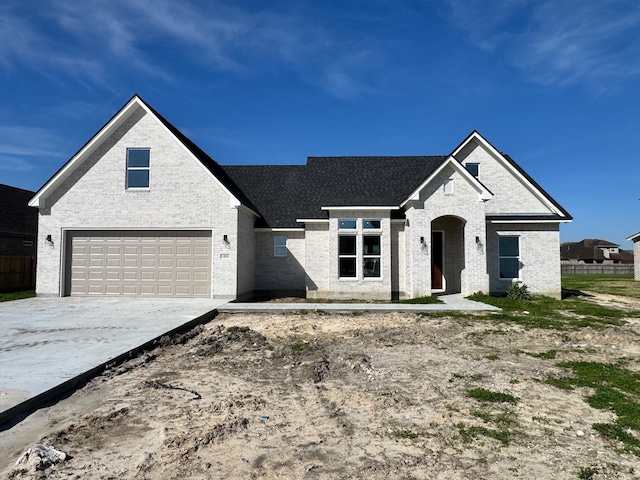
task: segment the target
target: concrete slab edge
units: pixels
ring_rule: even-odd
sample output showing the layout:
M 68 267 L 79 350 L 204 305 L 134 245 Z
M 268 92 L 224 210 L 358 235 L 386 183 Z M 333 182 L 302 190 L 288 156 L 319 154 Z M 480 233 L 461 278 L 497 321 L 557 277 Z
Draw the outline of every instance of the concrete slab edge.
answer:
M 396 312 L 400 313 L 453 312 L 459 311 L 464 312 L 497 311 L 502 311 L 499 307 L 488 305 L 464 305 L 428 304 L 424 305 L 418 304 L 329 304 L 303 303 L 297 304 L 239 303 L 230 303 L 218 308 L 219 313 L 293 313 L 303 311 L 316 311 L 336 313 L 370 312 L 375 313 L 391 313 Z
M 162 334 L 99 365 L 72 378 L 50 389 L 24 401 L 0 413 L 0 431 L 5 431 L 12 427 L 30 414 L 46 405 L 51 405 L 71 394 L 107 369 L 120 364 L 127 360 L 137 357 L 143 352 L 152 349 L 161 338 L 165 336 L 183 333 L 199 325 L 207 323 L 218 315 L 218 309 L 215 309 Z

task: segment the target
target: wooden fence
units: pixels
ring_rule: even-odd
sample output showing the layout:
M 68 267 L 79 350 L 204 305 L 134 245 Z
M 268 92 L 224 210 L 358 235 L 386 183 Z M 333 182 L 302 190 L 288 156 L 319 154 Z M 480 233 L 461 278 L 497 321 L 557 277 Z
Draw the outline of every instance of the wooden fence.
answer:
M 634 264 L 561 264 L 561 273 L 564 274 L 634 274 Z
M 23 290 L 30 290 L 35 288 L 36 271 L 35 268 L 36 264 L 35 257 L 23 256 L 2 256 L 0 259 L 0 292 Z

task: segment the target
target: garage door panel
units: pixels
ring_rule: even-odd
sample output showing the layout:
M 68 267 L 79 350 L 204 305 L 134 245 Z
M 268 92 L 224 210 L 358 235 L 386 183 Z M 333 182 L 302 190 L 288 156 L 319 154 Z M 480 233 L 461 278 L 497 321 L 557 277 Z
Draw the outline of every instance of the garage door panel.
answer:
M 67 293 L 73 295 L 134 295 L 157 296 L 211 296 L 211 237 L 209 232 L 91 232 L 90 234 L 69 232 L 68 274 L 70 279 Z

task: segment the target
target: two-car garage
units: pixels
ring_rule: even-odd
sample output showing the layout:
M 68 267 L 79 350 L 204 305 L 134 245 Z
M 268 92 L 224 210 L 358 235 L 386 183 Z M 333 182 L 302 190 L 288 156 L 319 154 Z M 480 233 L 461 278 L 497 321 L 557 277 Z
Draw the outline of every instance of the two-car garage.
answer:
M 66 231 L 64 266 L 64 295 L 137 295 L 167 297 L 173 296 L 192 297 L 211 297 L 212 254 L 211 231 Z

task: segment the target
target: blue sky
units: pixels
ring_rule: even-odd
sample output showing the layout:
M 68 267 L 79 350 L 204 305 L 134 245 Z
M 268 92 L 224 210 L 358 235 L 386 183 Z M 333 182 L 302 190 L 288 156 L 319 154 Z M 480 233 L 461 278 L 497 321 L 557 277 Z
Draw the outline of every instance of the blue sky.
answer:
M 5 0 L 0 3 L 0 183 L 36 190 L 136 92 L 221 164 L 301 164 L 310 156 L 351 155 L 432 155 L 449 153 L 475 128 L 499 150 L 509 154 L 575 217 L 574 223 L 561 226 L 561 241 L 601 238 L 632 247 L 624 238 L 640 230 L 640 2 L 636 0 L 298 0 L 292 1 L 60 0 Z

